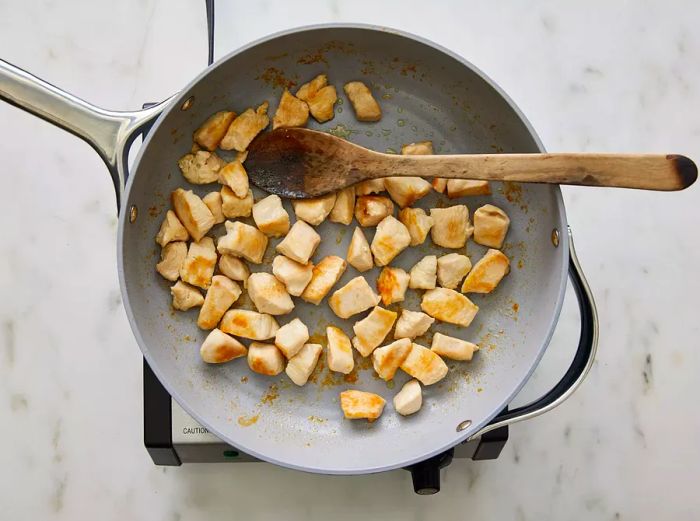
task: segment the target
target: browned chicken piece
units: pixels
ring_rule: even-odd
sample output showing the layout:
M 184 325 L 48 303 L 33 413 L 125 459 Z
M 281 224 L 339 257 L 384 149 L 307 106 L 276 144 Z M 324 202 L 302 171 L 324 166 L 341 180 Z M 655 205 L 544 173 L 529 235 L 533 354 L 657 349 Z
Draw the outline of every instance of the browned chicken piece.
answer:
M 285 358 L 275 345 L 256 342 L 252 342 L 248 349 L 248 354 L 247 358 L 248 364 L 251 370 L 257 373 L 269 376 L 274 376 L 279 374 L 285 369 Z
M 275 344 L 285 356 L 289 360 L 298 353 L 309 338 L 308 327 L 298 318 L 296 318 L 279 328 L 275 336 Z
M 411 340 L 407 338 L 403 338 L 395 341 L 385 346 L 375 349 L 372 354 L 373 366 L 379 377 L 386 381 L 392 380 L 395 374 L 411 350 L 412 344 Z
M 296 385 L 301 386 L 305 385 L 316 366 L 319 358 L 323 349 L 320 344 L 305 344 L 297 354 L 289 360 L 285 371 L 287 375 Z
M 214 153 L 201 150 L 193 154 L 189 153 L 179 159 L 178 165 L 185 179 L 191 183 L 196 184 L 204 184 L 216 182 L 219 177 L 219 173 L 225 162 Z
M 202 329 L 212 329 L 217 326 L 224 314 L 240 296 L 242 291 L 239 285 L 225 276 L 221 275 L 215 275 L 208 290 L 198 318 L 198 326 Z
M 347 262 L 356 269 L 361 272 L 368 271 L 374 267 L 374 263 L 369 244 L 365 236 L 360 227 L 356 227 L 353 233 L 347 252 Z
M 451 253 L 437 258 L 437 279 L 441 287 L 451 289 L 455 289 L 470 270 L 472 266 L 470 259 L 466 256 L 455 253 Z
M 204 237 L 199 241 L 191 243 L 185 260 L 180 270 L 180 277 L 183 281 L 203 289 L 208 289 L 211 283 L 215 268 L 217 259 L 216 249 L 212 238 L 208 237 Z
M 424 385 L 431 385 L 443 379 L 446 375 L 448 371 L 448 367 L 445 363 L 436 353 L 425 347 L 414 343 L 408 355 L 400 366 L 402 370 L 418 380 Z
M 249 191 L 249 181 L 247 173 L 245 169 L 241 163 L 237 161 L 232 161 L 224 166 L 219 172 L 218 181 L 222 184 L 229 187 L 235 196 L 239 198 L 245 198 Z
M 233 120 L 219 146 L 224 150 L 235 150 L 241 152 L 245 151 L 250 143 L 269 123 L 269 116 L 267 115 L 268 103 L 266 100 L 254 111 L 251 107 L 245 111 Z
M 491 204 L 487 204 L 476 210 L 474 214 L 474 241 L 487 247 L 499 249 L 502 247 L 509 228 L 510 220 L 506 213 L 499 208 Z
M 396 325 L 394 335 L 394 339 L 405 338 L 413 339 L 426 333 L 430 327 L 436 320 L 424 313 L 403 309 Z
M 327 363 L 329 371 L 339 372 L 343 374 L 348 374 L 354 369 L 354 360 L 352 350 L 352 345 L 349 337 L 339 328 L 329 325 L 326 329 L 328 343 L 327 358 Z
M 224 363 L 247 355 L 247 349 L 241 342 L 217 329 L 213 329 L 207 336 L 200 349 L 200 355 L 203 361 L 207 363 Z
M 309 82 L 301 86 L 296 95 L 300 99 L 306 101 L 313 117 L 320 123 L 325 122 L 333 118 L 334 112 L 334 105 L 337 101 L 337 95 L 335 87 L 331 85 L 327 85 L 327 78 L 325 73 L 317 76 Z
M 161 250 L 161 258 L 160 262 L 156 264 L 156 269 L 166 280 L 175 281 L 179 278 L 181 268 L 187 255 L 187 247 L 186 242 L 178 241 L 166 244 Z
M 454 198 L 472 195 L 490 195 L 491 193 L 490 187 L 488 181 L 480 180 L 449 179 L 447 182 L 447 193 L 449 198 Z
M 251 272 L 243 260 L 232 255 L 224 254 L 220 256 L 218 266 L 222 274 L 235 281 L 246 283 Z
M 337 192 L 335 202 L 329 216 L 330 221 L 346 225 L 348 225 L 352 222 L 355 203 L 355 187 L 348 187 Z
M 378 193 L 385 191 L 384 178 L 379 178 L 360 182 L 354 185 L 355 189 L 356 196 L 368 195 Z
M 366 195 L 357 197 L 355 207 L 355 217 L 360 225 L 364 227 L 375 226 L 386 217 L 393 214 L 394 206 L 392 202 L 387 196 Z
M 446 208 L 434 208 L 430 210 L 430 214 L 433 219 L 433 225 L 431 229 L 431 237 L 434 244 L 447 248 L 460 248 L 464 246 L 468 238 L 472 235 L 473 227 L 469 220 L 468 208 L 464 205 L 457 205 Z
M 352 338 L 352 343 L 356 350 L 364 357 L 369 356 L 375 348 L 381 344 L 391 329 L 397 317 L 397 313 L 377 306 L 363 319 L 357 322 L 353 326 L 353 330 L 356 336 Z
M 344 273 L 347 264 L 344 259 L 336 256 L 327 256 L 320 261 L 312 270 L 312 279 L 306 287 L 301 296 L 302 299 L 315 305 L 318 305 Z
M 223 186 L 221 190 L 222 204 L 222 212 L 226 218 L 247 217 L 251 215 L 254 204 L 254 200 L 252 190 L 249 189 L 245 197 L 241 198 L 235 195 L 229 186 Z
M 282 204 L 282 201 L 279 196 L 273 194 L 268 196 L 254 204 L 252 211 L 253 218 L 258 229 L 267 235 L 273 237 L 277 237 L 284 236 L 289 231 L 290 225 L 290 221 L 289 216 Z
M 437 279 L 437 257 L 434 255 L 430 255 L 424 257 L 410 269 L 410 278 L 409 287 L 413 289 L 431 289 L 435 288 Z
M 394 201 L 401 208 L 412 205 L 415 202 L 431 192 L 432 187 L 429 182 L 419 177 L 389 177 L 385 179 L 385 187 Z
M 172 297 L 172 305 L 174 309 L 186 311 L 194 307 L 202 306 L 204 298 L 197 288 L 181 281 L 177 281 L 171 288 L 170 290 Z
M 447 183 L 448 180 L 444 178 L 434 178 L 431 180 L 431 184 L 434 190 L 439 193 L 443 193 L 446 191 Z
M 313 263 L 301 264 L 282 255 L 278 255 L 273 259 L 272 268 L 273 274 L 278 280 L 284 284 L 289 294 L 295 296 L 300 296 L 310 281 L 313 275 Z
M 368 87 L 362 82 L 358 81 L 354 81 L 344 84 L 344 90 L 350 101 L 355 112 L 356 117 L 359 121 L 370 122 L 375 122 L 381 120 L 381 109 Z
M 214 151 L 218 146 L 236 115 L 233 111 L 220 111 L 211 116 L 194 132 L 193 137 L 195 143 L 210 151 Z
M 219 224 L 224 222 L 225 218 L 223 214 L 222 207 L 222 200 L 221 193 L 217 191 L 218 192 L 212 192 L 208 194 L 202 198 L 203 201 L 209 209 L 212 214 L 214 218 L 215 224 Z
M 366 419 L 370 421 L 374 421 L 380 417 L 383 411 L 386 402 L 382 397 L 376 394 L 357 390 L 348 390 L 340 393 L 340 402 L 345 418 L 350 419 Z
M 307 101 L 313 96 L 321 89 L 327 85 L 327 76 L 324 74 L 319 74 L 310 81 L 302 85 L 298 90 L 296 94 L 297 97 L 302 100 Z
M 474 352 L 479 350 L 479 346 L 473 343 L 439 333 L 435 333 L 432 340 L 431 350 L 440 356 L 460 361 L 471 361 Z
M 189 239 L 189 234 L 176 215 L 172 210 L 168 210 L 157 235 L 156 236 L 156 241 L 161 247 L 165 247 L 169 242 L 178 241 L 185 241 Z
M 273 130 L 279 128 L 302 127 L 306 125 L 309 115 L 309 108 L 306 102 L 292 95 L 286 88 L 281 97 L 279 105 L 273 119 Z
M 302 220 L 314 226 L 320 225 L 330 213 L 334 206 L 336 199 L 336 193 L 331 193 L 317 198 L 300 200 L 293 200 L 292 203 L 297 219 Z
M 461 289 L 462 293 L 488 293 L 492 292 L 508 272 L 510 262 L 507 256 L 503 254 L 500 250 L 493 249 L 489 249 L 486 253 L 473 267 L 465 279 Z
M 382 303 L 386 306 L 396 302 L 400 302 L 404 300 L 406 291 L 408 287 L 410 279 L 409 274 L 400 268 L 386 266 L 381 271 L 376 281 L 377 289 L 382 299 Z
M 428 291 L 423 295 L 421 303 L 421 309 L 426 313 L 432 317 L 443 322 L 455 324 L 465 327 L 469 326 L 478 312 L 479 308 L 463 295 L 453 290 L 444 288 L 436 288 Z
M 251 274 L 248 280 L 247 289 L 250 297 L 257 310 L 262 313 L 267 313 L 271 315 L 283 315 L 291 312 L 294 308 L 294 304 L 283 283 L 276 279 L 272 274 L 263 272 Z
M 261 264 L 268 242 L 267 236 L 254 227 L 238 221 L 232 222 L 226 220 L 225 227 L 226 225 L 227 234 L 220 238 L 217 245 L 217 249 L 219 253 L 242 257 L 251 262 L 257 264 Z
M 423 244 L 433 224 L 433 218 L 427 215 L 425 211 L 421 208 L 405 208 L 399 211 L 398 218 L 407 228 L 411 237 L 411 246 L 416 246 Z
M 320 243 L 321 238 L 311 226 L 305 222 L 301 221 L 296 221 L 284 239 L 276 246 L 276 250 L 287 257 L 302 264 L 306 264 L 314 253 Z
M 339 318 L 346 319 L 353 315 L 360 313 L 377 305 L 380 299 L 371 288 L 363 276 L 357 276 L 341 288 L 335 291 L 328 301 L 330 307 Z
M 187 230 L 194 241 L 199 241 L 215 225 L 215 219 L 211 212 L 204 202 L 191 190 L 186 191 L 178 187 L 171 195 L 171 200 L 174 211 L 181 223 Z
M 432 141 L 424 141 L 403 145 L 401 149 L 401 155 L 433 155 L 433 146 Z
M 407 228 L 399 221 L 392 216 L 387 216 L 378 225 L 373 239 L 370 248 L 372 252 L 377 266 L 383 266 L 387 265 L 400 253 L 409 246 L 411 238 Z
M 274 337 L 279 328 L 279 326 L 275 319 L 270 315 L 248 310 L 234 308 L 226 312 L 220 323 L 220 329 L 225 332 L 235 336 L 256 340 L 266 340 Z

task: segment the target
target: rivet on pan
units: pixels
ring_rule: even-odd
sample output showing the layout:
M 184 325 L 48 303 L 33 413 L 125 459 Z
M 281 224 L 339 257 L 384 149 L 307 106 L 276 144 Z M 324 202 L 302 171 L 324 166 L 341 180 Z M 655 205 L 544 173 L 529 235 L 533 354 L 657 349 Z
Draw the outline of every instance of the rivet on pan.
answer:
M 557 247 L 559 246 L 559 232 L 556 228 L 552 230 L 551 237 L 551 241 L 554 246 Z
M 470 420 L 465 420 L 461 422 L 460 422 L 457 427 L 455 431 L 460 432 L 466 429 L 471 425 L 472 421 Z
M 194 96 L 191 96 L 185 100 L 181 106 L 181 111 L 185 111 L 191 108 L 194 102 L 195 98 Z
M 138 209 L 135 205 L 131 205 L 130 209 L 129 210 L 129 220 L 132 224 L 136 221 L 138 214 Z

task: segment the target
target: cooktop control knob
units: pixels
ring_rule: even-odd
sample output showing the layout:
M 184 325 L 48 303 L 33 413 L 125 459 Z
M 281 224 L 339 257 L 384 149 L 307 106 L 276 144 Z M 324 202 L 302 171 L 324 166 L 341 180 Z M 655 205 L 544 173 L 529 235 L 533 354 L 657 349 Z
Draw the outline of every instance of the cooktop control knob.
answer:
M 454 453 L 454 448 L 422 462 L 412 465 L 406 469 L 411 472 L 414 490 L 418 495 L 430 495 L 435 494 L 440 491 L 440 469 L 449 465 L 452 461 Z

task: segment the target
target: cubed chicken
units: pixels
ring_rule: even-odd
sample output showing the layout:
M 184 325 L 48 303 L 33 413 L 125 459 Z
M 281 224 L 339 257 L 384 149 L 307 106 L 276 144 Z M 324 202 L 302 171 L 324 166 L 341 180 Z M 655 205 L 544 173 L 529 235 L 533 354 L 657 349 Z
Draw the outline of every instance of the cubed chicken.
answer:
M 397 313 L 376 306 L 368 315 L 368 316 L 354 324 L 353 329 L 356 336 L 352 338 L 352 344 L 363 357 L 369 356 L 375 348 L 381 344 L 391 329 L 397 317 Z
M 221 193 L 217 191 L 218 192 L 212 192 L 208 194 L 202 198 L 203 201 L 209 209 L 213 216 L 215 224 L 219 224 L 224 222 L 225 218 L 223 214 L 222 205 L 222 198 Z
M 473 358 L 473 353 L 480 349 L 477 345 L 467 341 L 445 335 L 441 333 L 435 333 L 432 340 L 431 350 L 440 356 L 460 361 L 469 361 Z
M 362 82 L 358 81 L 354 81 L 344 84 L 344 90 L 350 101 L 355 112 L 356 117 L 359 121 L 370 122 L 375 122 L 381 120 L 381 109 L 368 87 Z
M 457 288 L 459 284 L 464 277 L 470 270 L 472 265 L 470 259 L 465 255 L 453 253 L 441 256 L 437 260 L 437 278 L 439 285 L 445 288 L 452 289 Z
M 431 180 L 431 184 L 434 190 L 439 193 L 444 193 L 446 189 L 448 180 L 444 178 L 438 178 L 436 177 Z
M 242 199 L 246 197 L 250 189 L 248 176 L 246 170 L 240 162 L 236 161 L 229 162 L 220 170 L 218 180 L 222 184 L 229 187 L 235 196 Z
M 217 257 L 216 251 L 213 240 L 209 237 L 204 237 L 200 241 L 190 243 L 189 250 L 180 270 L 180 277 L 183 281 L 206 290 L 210 286 L 216 265 Z
M 441 321 L 458 325 L 465 327 L 469 326 L 478 312 L 479 308 L 463 295 L 453 290 L 444 288 L 435 288 L 426 292 L 423 296 L 421 303 L 421 309 L 426 313 L 436 319 Z
M 340 329 L 334 326 L 330 326 L 326 328 L 328 344 L 327 349 L 327 363 L 329 371 L 339 372 L 343 374 L 348 374 L 354 369 L 354 360 L 352 350 L 352 345 L 349 337 Z
M 327 85 L 327 75 L 323 74 L 319 74 L 310 81 L 302 85 L 298 90 L 295 96 L 304 101 L 308 101 L 312 97 L 321 89 Z
M 213 329 L 208 335 L 204 341 L 200 349 L 200 355 L 203 361 L 207 363 L 224 363 L 243 356 L 247 355 L 247 349 L 241 342 L 217 329 Z
M 273 274 L 278 280 L 284 284 L 288 293 L 294 296 L 300 296 L 310 281 L 313 275 L 313 263 L 301 264 L 282 255 L 278 255 L 273 259 L 272 268 Z
M 198 318 L 198 326 L 202 329 L 212 329 L 217 326 L 224 314 L 240 296 L 242 291 L 239 285 L 225 276 L 221 275 L 215 275 L 208 290 Z
M 288 376 L 296 385 L 301 386 L 305 385 L 316 366 L 323 348 L 320 344 L 305 344 L 297 354 L 289 360 L 285 371 Z
M 189 234 L 176 215 L 172 210 L 168 210 L 159 230 L 156 236 L 156 241 L 161 247 L 165 247 L 169 243 L 175 241 L 185 241 L 189 239 Z
M 252 211 L 253 218 L 258 229 L 267 235 L 273 237 L 279 237 L 284 235 L 289 231 L 290 225 L 289 215 L 284 208 L 281 200 L 279 196 L 273 194 L 268 196 L 254 204 Z
M 425 211 L 421 208 L 405 208 L 399 211 L 398 218 L 404 224 L 408 230 L 411 238 L 410 246 L 415 246 L 423 244 L 433 224 L 433 217 L 427 215 Z
M 478 180 L 448 179 L 446 184 L 447 192 L 449 198 L 454 198 L 471 195 L 490 195 L 491 193 L 490 187 L 488 181 Z
M 374 421 L 380 417 L 383 411 L 386 402 L 382 397 L 376 394 L 357 390 L 347 390 L 340 393 L 340 402 L 345 418 L 350 419 L 366 419 L 370 421 Z
M 275 344 L 288 360 L 295 356 L 309 339 L 309 334 L 307 326 L 298 318 L 296 318 L 279 328 L 275 336 Z
M 394 206 L 392 202 L 387 196 L 365 195 L 357 197 L 355 205 L 355 217 L 360 225 L 366 227 L 376 225 L 386 217 L 393 214 Z
M 433 146 L 432 141 L 422 141 L 401 146 L 401 155 L 433 155 Z
M 312 278 L 301 295 L 302 299 L 317 306 L 340 278 L 346 269 L 347 264 L 344 259 L 336 256 L 327 256 L 320 261 L 312 270 Z
M 372 356 L 373 366 L 379 377 L 386 381 L 391 380 L 411 350 L 412 344 L 411 340 L 407 338 L 402 338 L 387 345 L 378 348 L 373 351 Z
M 179 277 L 181 268 L 187 255 L 187 246 L 185 242 L 179 241 L 166 244 L 161 250 L 161 258 L 160 262 L 156 264 L 156 269 L 161 276 L 170 281 L 176 281 Z
M 346 225 L 350 224 L 353 218 L 355 203 L 355 191 L 354 187 L 348 187 L 337 192 L 335 202 L 329 216 L 330 221 Z
M 394 334 L 394 339 L 404 338 L 413 339 L 426 333 L 435 321 L 435 319 L 424 313 L 404 309 L 396 323 Z
M 502 279 L 509 271 L 509 258 L 499 250 L 493 249 L 489 249 L 483 257 L 477 262 L 464 280 L 461 290 L 464 293 L 490 293 L 495 289 Z
M 243 260 L 232 255 L 225 254 L 220 256 L 218 266 L 221 273 L 231 279 L 231 280 L 244 282 L 244 288 L 250 274 L 249 269 Z
M 251 262 L 257 264 L 261 264 L 268 242 L 267 236 L 254 227 L 238 221 L 232 222 L 228 221 L 225 223 L 227 234 L 219 239 L 217 246 L 219 253 L 242 257 Z
M 370 248 L 372 252 L 377 266 L 384 266 L 388 264 L 400 253 L 409 246 L 411 239 L 410 235 L 406 227 L 402 223 L 392 216 L 386 216 L 377 226 L 376 232 L 372 241 Z
M 426 195 L 431 192 L 432 188 L 431 184 L 427 181 L 419 177 L 389 177 L 385 179 L 385 187 L 391 197 L 401 209 L 402 208 L 409 206 Z
M 365 236 L 360 227 L 356 227 L 353 233 L 347 252 L 347 262 L 356 269 L 361 272 L 368 271 L 374 267 L 374 263 L 369 244 Z
M 363 276 L 357 276 L 341 288 L 335 291 L 328 301 L 330 307 L 339 318 L 346 319 L 353 315 L 364 311 L 375 306 L 379 303 L 380 298 L 371 288 Z
M 279 104 L 272 121 L 273 129 L 281 128 L 302 127 L 306 125 L 309 115 L 309 108 L 306 102 L 292 95 L 286 88 L 281 97 Z
M 436 287 L 437 273 L 437 257 L 433 255 L 426 256 L 413 266 L 410 271 L 410 276 L 409 287 L 413 289 L 432 289 Z
M 439 381 L 445 377 L 448 371 L 448 367 L 442 359 L 435 353 L 426 347 L 413 343 L 410 351 L 400 367 L 405 372 L 425 385 L 431 385 Z
M 248 280 L 247 287 L 248 293 L 252 301 L 259 312 L 274 315 L 283 315 L 291 312 L 294 308 L 294 304 L 289 294 L 286 290 L 285 285 L 271 274 L 263 272 L 260 272 L 251 274 Z
M 225 332 L 235 336 L 256 340 L 266 340 L 274 337 L 279 328 L 278 324 L 271 315 L 259 313 L 254 311 L 239 309 L 231 309 L 224 314 L 220 325 L 220 329 Z
M 274 376 L 279 374 L 285 369 L 285 359 L 281 352 L 272 344 L 268 344 L 256 342 L 252 342 L 248 349 L 247 361 L 251 370 L 257 373 L 269 376 Z
M 172 307 L 178 310 L 185 311 L 195 307 L 201 306 L 205 300 L 197 288 L 181 281 L 178 281 L 172 286 L 170 290 L 172 297 Z
M 218 181 L 220 171 L 224 165 L 224 161 L 214 153 L 202 150 L 195 153 L 187 153 L 178 160 L 178 165 L 185 179 L 191 183 L 196 184 L 206 184 Z
M 377 289 L 384 305 L 387 306 L 393 303 L 403 301 L 410 281 L 410 275 L 402 269 L 386 266 L 382 270 L 377 278 L 376 283 Z
M 336 199 L 336 193 L 331 193 L 321 197 L 311 199 L 297 200 L 293 200 L 292 203 L 296 217 L 314 226 L 320 225 L 330 213 L 334 206 Z
M 354 185 L 355 189 L 356 196 L 360 196 L 379 193 L 385 191 L 384 178 L 379 178 L 375 179 L 372 179 L 360 182 Z
M 473 231 L 469 218 L 468 209 L 465 205 L 456 205 L 445 208 L 434 208 L 430 210 L 430 214 L 433 219 L 433 225 L 431 229 L 431 236 L 432 240 L 436 245 L 448 248 L 459 248 L 463 247 Z
M 214 217 L 205 203 L 195 194 L 190 190 L 186 191 L 181 188 L 177 188 L 171 195 L 171 200 L 174 211 L 179 220 L 189 233 L 194 241 L 199 241 L 212 228 L 215 223 Z
M 296 221 L 284 239 L 276 246 L 276 250 L 287 257 L 302 264 L 308 263 L 311 257 L 320 243 L 321 239 L 313 228 L 303 221 Z
M 194 132 L 193 136 L 194 142 L 203 148 L 210 151 L 214 151 L 218 146 L 236 115 L 233 111 L 220 111 L 211 116 Z
M 312 81 L 301 86 L 297 93 L 297 97 L 307 102 L 310 111 L 313 117 L 320 123 L 330 120 L 334 114 L 334 105 L 337 101 L 337 95 L 335 87 L 331 85 L 327 85 L 327 79 L 326 75 L 322 74 L 314 78 Z
M 416 413 L 422 407 L 422 392 L 420 384 L 418 380 L 409 380 L 393 398 L 393 402 L 396 412 L 404 416 L 410 415 Z
M 235 150 L 241 152 L 245 151 L 250 143 L 269 123 L 269 116 L 267 115 L 268 103 L 266 100 L 254 112 L 251 107 L 245 111 L 233 120 L 219 146 L 224 150 Z
M 252 190 L 249 189 L 246 196 L 242 198 L 235 195 L 229 186 L 223 186 L 221 190 L 222 204 L 222 213 L 226 218 L 247 217 L 251 215 L 254 202 Z
M 474 241 L 482 245 L 492 248 L 500 249 L 502 246 L 509 228 L 510 220 L 506 213 L 499 208 L 491 204 L 487 204 L 477 209 L 474 213 Z

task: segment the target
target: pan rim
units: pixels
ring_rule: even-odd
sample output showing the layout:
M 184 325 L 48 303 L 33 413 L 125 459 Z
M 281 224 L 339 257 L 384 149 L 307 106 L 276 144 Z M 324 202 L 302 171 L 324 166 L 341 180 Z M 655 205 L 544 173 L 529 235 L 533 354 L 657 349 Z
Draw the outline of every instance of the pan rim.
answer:
M 243 443 L 234 443 L 230 436 L 222 432 L 200 416 L 170 384 L 161 372 L 141 334 L 129 301 L 124 267 L 125 263 L 124 240 L 132 188 L 140 162 L 152 139 L 167 116 L 187 99 L 190 90 L 222 63 L 258 45 L 281 37 L 304 32 L 333 29 L 354 29 L 388 33 L 417 42 L 449 56 L 477 75 L 498 94 L 525 126 L 540 152 L 546 151 L 533 126 L 520 109 L 501 87 L 480 69 L 460 55 L 419 35 L 384 26 L 356 23 L 325 23 L 301 26 L 273 33 L 257 39 L 226 54 L 194 77 L 161 113 L 143 142 L 134 162 L 132 172 L 127 181 L 120 211 L 117 239 L 118 274 L 123 303 L 132 332 L 144 357 L 158 379 L 177 403 L 198 422 L 223 441 L 229 443 L 244 452 L 261 460 L 283 467 L 316 474 L 339 475 L 356 475 L 376 473 L 403 468 L 422 461 L 448 450 L 472 436 L 485 426 L 507 406 L 529 380 L 549 345 L 562 309 L 568 276 L 569 241 L 567 220 L 562 194 L 558 185 L 550 185 L 559 215 L 560 237 L 559 249 L 562 263 L 554 312 L 549 321 L 547 332 L 530 364 L 525 377 L 515 384 L 500 405 L 488 416 L 459 433 L 447 444 L 435 447 L 428 452 L 387 465 L 378 465 L 362 468 L 349 468 L 311 467 L 263 454 Z

